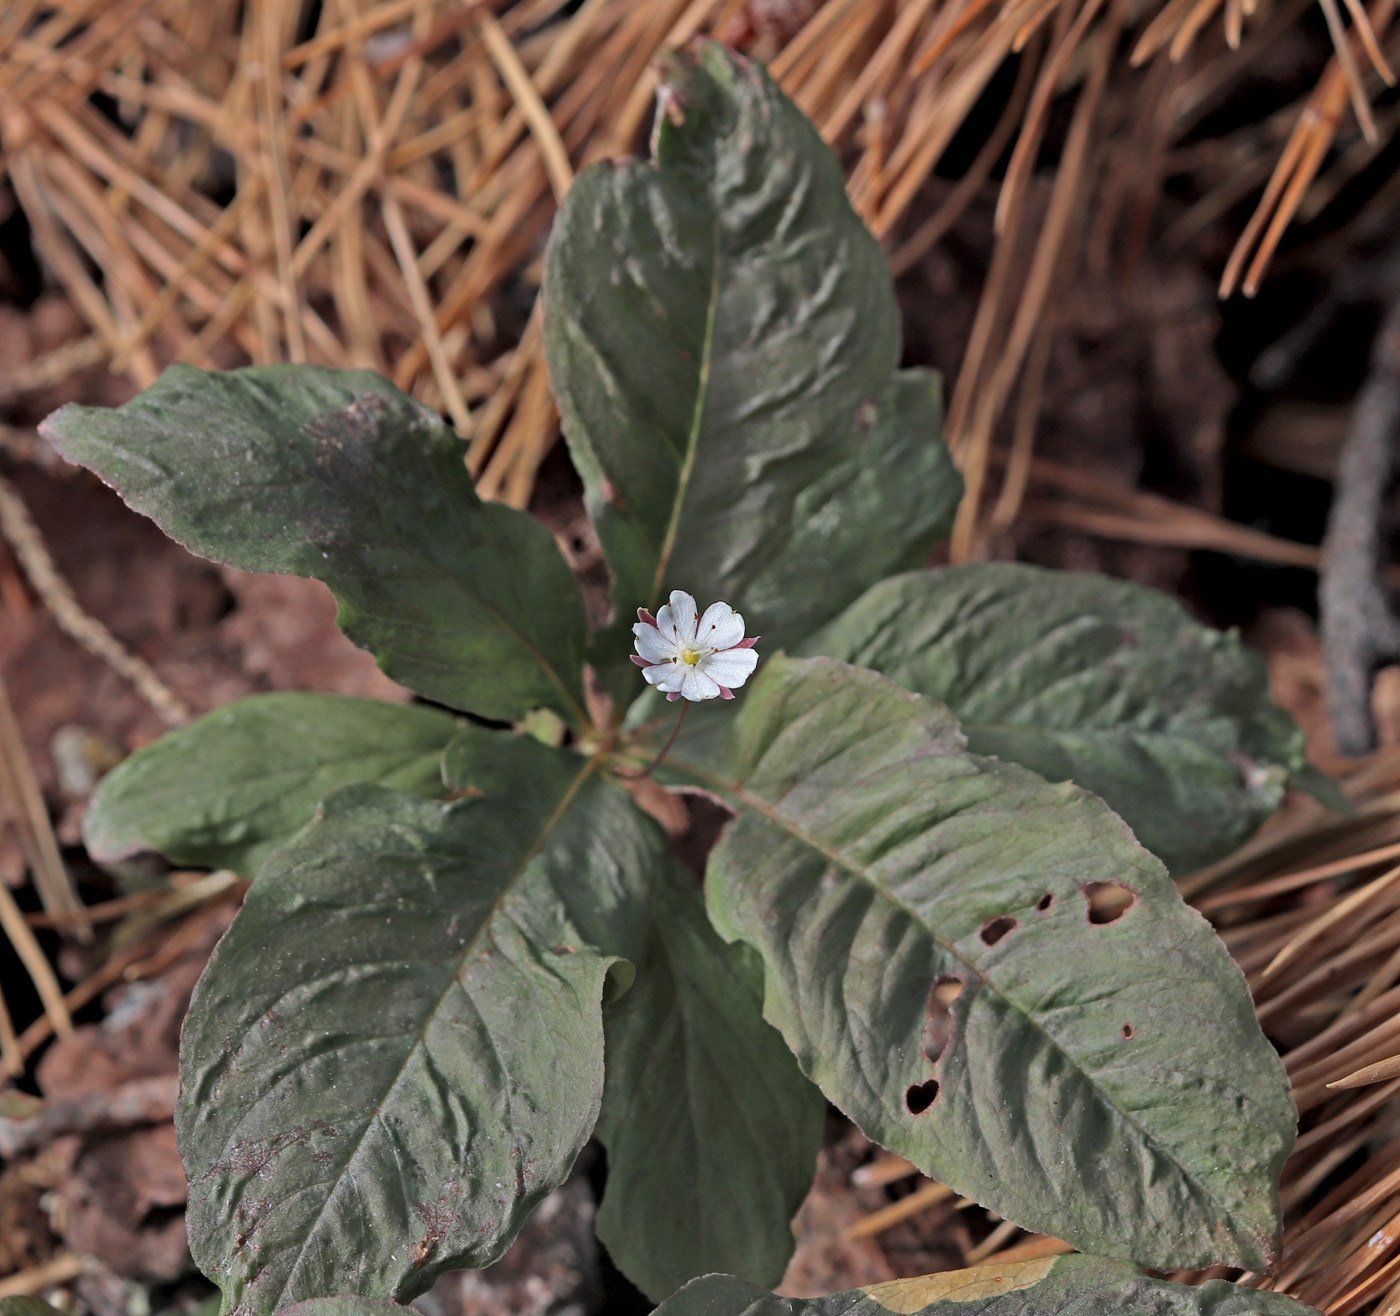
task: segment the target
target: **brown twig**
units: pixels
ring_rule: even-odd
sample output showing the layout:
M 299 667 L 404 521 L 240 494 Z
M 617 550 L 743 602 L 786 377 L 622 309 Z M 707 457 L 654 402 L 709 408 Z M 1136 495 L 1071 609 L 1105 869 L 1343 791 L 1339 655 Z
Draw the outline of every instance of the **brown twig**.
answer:
M 1391 305 L 1373 347 L 1370 373 L 1354 405 L 1351 425 L 1341 451 L 1323 550 L 1319 595 L 1323 648 L 1326 661 L 1328 704 L 1338 745 L 1345 754 L 1361 754 L 1374 747 L 1375 731 L 1371 707 L 1371 679 L 1377 667 L 1400 656 L 1400 627 L 1381 582 L 1381 521 L 1385 495 L 1394 471 L 1396 442 L 1400 427 L 1400 300 Z
M 59 573 L 19 493 L 9 481 L 0 476 L 0 532 L 9 543 L 36 593 L 50 610 L 61 629 L 129 682 L 169 726 L 182 725 L 192 717 L 188 706 L 166 686 L 146 662 L 126 649 L 103 625 L 84 611 L 66 580 Z

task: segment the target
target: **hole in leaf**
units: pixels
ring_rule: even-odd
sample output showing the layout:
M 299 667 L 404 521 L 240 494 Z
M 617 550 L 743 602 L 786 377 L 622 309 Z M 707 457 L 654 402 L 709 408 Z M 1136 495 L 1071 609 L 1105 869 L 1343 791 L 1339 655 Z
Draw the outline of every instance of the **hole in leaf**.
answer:
M 1049 910 L 1053 904 L 1055 898 L 1053 893 L 1047 892 L 1037 901 L 1035 908 L 1040 912 L 1045 912 Z
M 951 1007 L 961 994 L 965 984 L 961 979 L 951 975 L 944 975 L 935 980 L 929 992 L 926 1004 L 926 1021 L 923 1034 L 923 1048 L 925 1056 L 931 1064 L 937 1064 L 953 1034 L 953 1020 Z
M 939 1095 L 940 1083 L 935 1079 L 929 1079 L 922 1083 L 910 1086 L 907 1090 L 905 1099 L 907 1108 L 911 1114 L 916 1116 L 922 1114 L 933 1105 Z
M 1094 882 L 1085 883 L 1083 890 L 1088 906 L 1088 919 L 1091 924 L 1100 925 L 1112 923 L 1122 916 L 1136 901 L 1136 895 L 1129 887 L 1117 882 Z
M 999 916 L 987 921 L 983 926 L 979 934 L 983 943 L 988 946 L 994 946 L 1018 926 L 1018 920 L 1009 916 Z
M 1123 1023 L 1120 1033 L 1124 1040 L 1132 1040 L 1135 1035 L 1135 1027 L 1131 1022 Z

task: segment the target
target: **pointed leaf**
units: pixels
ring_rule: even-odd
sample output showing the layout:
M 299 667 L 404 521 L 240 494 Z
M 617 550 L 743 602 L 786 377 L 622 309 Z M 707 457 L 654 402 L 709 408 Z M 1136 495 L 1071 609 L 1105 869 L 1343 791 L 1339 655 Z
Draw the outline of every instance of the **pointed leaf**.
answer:
M 741 807 L 710 859 L 705 889 L 718 931 L 756 947 L 766 963 L 766 1016 L 779 1027 L 806 1073 L 875 1140 L 1024 1227 L 1060 1236 L 1079 1248 L 1165 1268 L 1225 1262 L 1263 1269 L 1274 1257 L 1278 1224 L 1277 1175 L 1294 1137 L 1294 1112 L 1282 1066 L 1258 1028 L 1244 979 L 1206 922 L 1182 902 L 1161 866 L 1097 798 L 1068 784 L 1053 786 L 1020 767 L 970 755 L 947 709 L 873 673 L 826 659 L 767 661 L 743 703 L 730 772 L 710 780 Z M 1095 899 L 1115 891 L 1132 902 L 1105 913 Z
M 1316 1316 L 1313 1309 L 1290 1297 L 1216 1280 L 1195 1287 L 1153 1278 L 1124 1263 L 1086 1256 L 1060 1256 L 1020 1262 L 992 1263 L 968 1269 L 890 1281 L 814 1299 L 782 1299 L 726 1274 L 698 1278 L 657 1309 L 657 1316 L 892 1316 L 942 1316 L 1092 1316 L 1098 1312 L 1121 1316 Z
M 810 1187 L 824 1124 L 825 1100 L 801 1073 L 781 1037 L 762 1017 L 762 970 L 748 947 L 722 943 L 709 924 L 697 882 L 671 865 L 658 865 L 651 874 L 651 940 L 638 962 L 635 985 L 605 1011 L 607 1077 L 597 1132 L 608 1152 L 607 1184 L 596 1228 L 618 1267 L 656 1301 L 695 1275 L 722 1268 L 764 1284 L 777 1284 L 795 1247 L 790 1222 Z
M 116 861 L 143 851 L 156 851 L 176 863 L 229 869 L 251 878 L 270 851 L 309 823 L 318 800 L 337 787 L 355 782 L 373 782 L 429 798 L 445 796 L 441 767 L 442 751 L 458 731 L 456 718 L 432 708 L 304 692 L 252 696 L 225 706 L 137 751 L 103 779 L 84 817 L 84 837 L 92 856 L 102 862 Z
M 894 373 L 899 351 L 898 317 L 886 259 L 846 198 L 840 164 L 809 122 L 759 68 L 715 43 L 696 43 L 670 59 L 653 162 L 609 163 L 582 172 L 560 210 L 547 256 L 545 344 L 564 427 L 610 566 L 620 631 L 599 638 L 597 665 L 625 660 L 633 608 L 657 605 L 672 587 L 732 603 L 775 645 L 794 642 L 882 576 L 920 562 L 946 530 L 962 486 L 941 443 L 937 383 L 927 372 Z
M 313 824 L 269 859 L 196 990 L 183 1037 L 179 1141 L 190 1181 L 190 1235 L 197 1263 L 224 1289 L 226 1309 L 265 1314 L 305 1298 L 354 1294 L 408 1301 L 447 1269 L 488 1264 L 503 1252 L 534 1205 L 563 1180 L 597 1117 L 603 1083 L 602 995 L 613 953 L 598 950 L 599 930 L 625 938 L 643 904 L 635 882 L 660 853 L 657 837 L 622 790 L 605 782 L 587 761 L 521 737 L 497 736 L 504 755 L 532 758 L 533 789 L 513 802 L 490 794 L 441 805 L 373 786 L 348 786 L 326 798 Z
M 150 388 L 117 410 L 68 405 L 45 421 L 42 431 L 66 458 L 92 468 L 131 505 L 197 554 L 246 569 L 316 577 L 329 584 L 340 602 L 340 625 L 355 642 L 372 651 L 387 674 L 433 700 L 495 719 L 517 721 L 535 706 L 549 706 L 576 726 L 585 724 L 580 680 L 586 626 L 578 587 L 547 529 L 521 511 L 480 501 L 463 464 L 463 446 L 437 415 L 374 373 L 297 365 L 209 373 L 175 364 Z
M 804 654 L 824 654 L 884 673 L 908 688 L 947 703 L 961 721 L 971 750 L 1024 764 L 1049 780 L 1072 780 L 1101 796 L 1173 872 L 1188 871 L 1229 854 L 1278 808 L 1291 776 L 1306 770 L 1304 735 L 1270 698 L 1264 662 L 1237 637 L 1202 626 L 1166 594 L 1120 580 L 1013 564 L 980 564 L 905 575 L 878 584 L 799 649 Z

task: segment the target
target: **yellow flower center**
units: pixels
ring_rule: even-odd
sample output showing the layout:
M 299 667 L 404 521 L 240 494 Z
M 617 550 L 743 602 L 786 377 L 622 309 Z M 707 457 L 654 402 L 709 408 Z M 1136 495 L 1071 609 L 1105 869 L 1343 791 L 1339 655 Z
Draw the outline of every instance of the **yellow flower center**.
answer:
M 681 649 L 680 656 L 681 661 L 690 666 L 696 666 L 699 662 L 702 656 L 701 650 L 691 647 Z

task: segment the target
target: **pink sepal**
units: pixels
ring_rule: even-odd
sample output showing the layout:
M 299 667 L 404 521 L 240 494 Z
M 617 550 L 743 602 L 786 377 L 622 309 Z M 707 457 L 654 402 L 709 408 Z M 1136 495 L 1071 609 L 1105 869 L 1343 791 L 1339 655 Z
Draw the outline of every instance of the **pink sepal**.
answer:
M 757 636 L 745 638 L 737 644 L 731 647 L 738 649 L 748 649 L 753 647 L 761 637 Z
M 641 668 L 646 668 L 655 664 L 643 658 L 637 654 L 630 654 L 629 657 L 634 664 Z
M 657 628 L 657 622 L 655 617 L 647 608 L 637 608 L 637 614 L 639 621 Z
M 727 700 L 731 700 L 735 698 L 733 691 L 729 688 L 720 685 L 721 698 Z
M 681 695 L 677 692 L 668 692 L 666 696 L 668 702 L 674 702 L 681 698 Z

